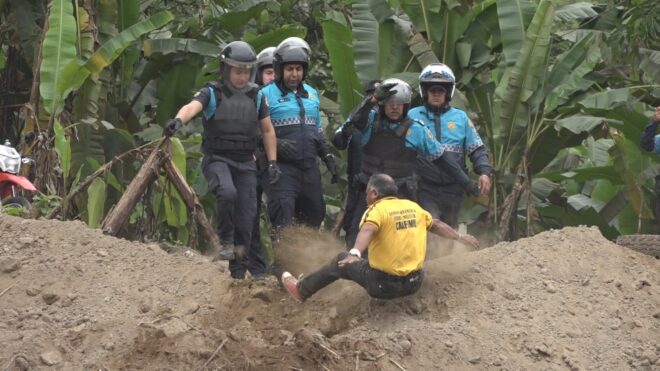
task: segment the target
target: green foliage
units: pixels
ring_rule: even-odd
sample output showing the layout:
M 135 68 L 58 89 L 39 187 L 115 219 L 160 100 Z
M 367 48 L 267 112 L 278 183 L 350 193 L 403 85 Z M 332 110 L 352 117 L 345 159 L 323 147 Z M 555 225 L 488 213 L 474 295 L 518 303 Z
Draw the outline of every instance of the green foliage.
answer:
M 97 228 L 100 223 L 103 214 L 106 195 L 106 184 L 101 178 L 96 178 L 92 183 L 87 190 L 88 199 L 87 202 L 88 224 L 91 228 Z
M 522 191 L 532 193 L 530 206 L 525 194 L 516 209 L 517 225 L 530 224 L 537 230 L 576 224 L 597 224 L 608 237 L 648 229 L 652 177 L 660 171 L 656 156 L 640 152 L 636 142 L 648 119 L 650 105 L 658 105 L 660 73 L 657 0 L 636 0 L 628 3 L 513 0 L 475 2 L 442 0 L 352 0 L 314 1 L 303 4 L 290 0 L 275 2 L 259 0 L 198 2 L 179 0 L 175 2 L 96 0 L 73 8 L 71 1 L 53 0 L 50 14 L 36 1 L 0 1 L 3 43 L 0 52 L 0 72 L 10 46 L 18 50 L 17 65 L 24 98 L 29 95 L 36 54 L 42 53 L 40 88 L 43 104 L 55 124 L 55 147 L 61 163 L 66 194 L 76 182 L 93 171 L 112 158 L 158 138 L 162 131 L 160 124 L 172 117 L 202 84 L 217 77 L 218 52 L 229 40 L 244 39 L 258 51 L 291 36 L 305 37 L 312 47 L 309 81 L 319 92 L 328 137 L 362 97 L 362 83 L 375 78 L 399 77 L 416 86 L 419 69 L 437 60 L 451 66 L 457 76 L 459 93 L 452 103 L 470 112 L 491 153 L 495 168 L 495 189 L 488 205 L 470 200 L 462 217 L 469 221 L 491 217 L 491 225 L 505 225 L 499 218 L 503 200 L 512 190 L 521 162 L 529 178 Z M 131 233 L 141 237 L 147 232 L 187 242 L 196 237 L 187 229 L 188 218 L 184 203 L 172 186 L 161 181 L 151 188 L 129 220 Z M 117 164 L 78 200 L 71 213 L 95 226 L 140 168 L 142 162 L 133 157 Z M 200 119 L 185 128 L 186 139 L 172 141 L 173 160 L 198 192 L 206 194 L 206 183 L 200 169 Z M 325 185 L 329 216 L 337 210 L 345 183 L 340 187 Z M 40 196 L 44 211 L 61 201 L 55 196 Z M 49 27 L 40 52 L 41 26 L 48 15 Z M 213 197 L 201 197 L 210 216 L 214 207 Z M 66 104 L 66 115 L 59 117 Z
M 58 87 L 65 82 L 66 77 L 64 73 L 65 66 L 76 59 L 76 23 L 73 13 L 73 7 L 71 1 L 65 0 L 53 0 L 48 19 L 49 28 L 44 39 L 42 51 L 43 55 L 43 59 L 40 71 L 40 90 L 44 103 L 45 110 L 52 115 L 56 115 L 60 113 L 64 106 L 64 97 Z

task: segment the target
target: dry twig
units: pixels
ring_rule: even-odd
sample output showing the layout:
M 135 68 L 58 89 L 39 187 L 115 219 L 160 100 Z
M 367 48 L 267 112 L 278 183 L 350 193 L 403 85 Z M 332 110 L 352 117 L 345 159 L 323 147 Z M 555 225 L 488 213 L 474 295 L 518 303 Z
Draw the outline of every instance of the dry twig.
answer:
M 341 358 L 340 357 L 336 352 L 324 345 L 320 343 L 317 343 L 320 347 L 327 351 L 337 358 Z
M 389 361 L 399 368 L 400 370 L 405 371 L 407 370 L 397 362 L 390 358 L 389 357 Z
M 2 296 L 12 288 L 12 287 L 16 285 L 16 283 L 15 283 L 11 285 L 6 288 L 1 292 L 0 293 L 0 297 Z
M 209 358 L 202 367 L 202 369 L 205 369 L 211 361 L 217 354 L 225 344 L 228 340 L 228 338 L 225 338 L 220 344 Z

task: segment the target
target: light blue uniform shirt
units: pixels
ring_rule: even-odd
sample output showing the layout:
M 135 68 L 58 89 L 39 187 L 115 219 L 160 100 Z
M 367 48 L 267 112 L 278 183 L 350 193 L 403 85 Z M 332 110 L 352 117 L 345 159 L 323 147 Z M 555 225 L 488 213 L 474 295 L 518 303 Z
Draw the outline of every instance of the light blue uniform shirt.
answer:
M 442 156 L 444 151 L 439 142 L 435 140 L 433 133 L 420 121 L 412 119 L 413 122 L 408 131 L 405 138 L 405 146 L 416 151 L 420 156 L 430 160 L 434 160 Z M 368 144 L 371 138 L 372 129 L 379 113 L 373 108 L 369 113 L 369 117 L 366 125 L 362 131 L 362 147 Z M 396 130 L 400 124 L 394 123 L 384 120 L 383 125 L 383 129 L 388 128 L 391 130 Z

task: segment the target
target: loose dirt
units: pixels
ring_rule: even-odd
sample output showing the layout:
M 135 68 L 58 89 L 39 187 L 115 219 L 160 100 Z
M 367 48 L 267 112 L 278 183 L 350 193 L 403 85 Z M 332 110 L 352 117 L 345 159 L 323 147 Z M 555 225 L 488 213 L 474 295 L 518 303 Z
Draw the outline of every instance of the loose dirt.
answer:
M 361 288 L 351 282 L 334 283 L 300 306 L 287 296 L 275 279 L 232 281 L 225 263 L 213 263 L 209 258 L 184 249 L 170 255 L 154 244 L 145 244 L 109 237 L 78 222 L 26 220 L 0 215 L 0 369 L 190 370 L 197 369 L 252 370 L 616 370 L 660 370 L 660 261 L 608 242 L 595 228 L 580 227 L 544 232 L 534 237 L 471 252 L 442 240 L 434 240 L 425 268 L 426 276 L 422 289 L 415 296 L 391 301 L 371 300 Z M 295 274 L 308 272 L 341 250 L 341 243 L 324 234 L 296 229 L 283 237 L 280 262 Z

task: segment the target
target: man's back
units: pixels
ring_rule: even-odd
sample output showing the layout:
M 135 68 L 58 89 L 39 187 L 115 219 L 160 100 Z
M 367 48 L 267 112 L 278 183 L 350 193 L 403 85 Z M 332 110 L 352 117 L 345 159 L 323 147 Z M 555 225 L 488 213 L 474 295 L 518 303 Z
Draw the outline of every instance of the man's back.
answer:
M 369 245 L 369 263 L 371 267 L 396 276 L 405 276 L 414 271 L 421 269 L 425 258 L 427 230 L 431 227 L 433 221 L 431 215 L 414 202 L 394 197 L 386 197 L 377 201 L 367 209 L 363 216 L 360 227 L 367 223 L 372 224 L 378 228 L 378 232 Z

